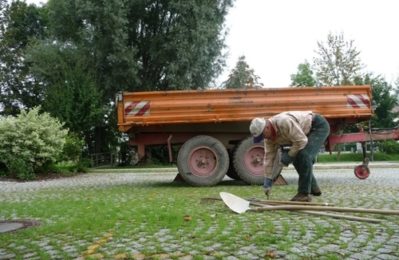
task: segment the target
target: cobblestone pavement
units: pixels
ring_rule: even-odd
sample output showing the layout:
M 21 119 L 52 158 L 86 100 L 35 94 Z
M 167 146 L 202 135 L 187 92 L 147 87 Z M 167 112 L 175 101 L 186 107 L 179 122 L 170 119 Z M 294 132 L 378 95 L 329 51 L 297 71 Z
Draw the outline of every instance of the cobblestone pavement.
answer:
M 136 184 L 154 182 L 154 183 L 165 182 L 170 182 L 176 174 L 177 170 L 168 168 L 164 169 L 160 168 L 158 172 L 140 172 L 132 174 L 131 172 L 107 173 L 103 171 L 88 174 L 84 174 L 72 177 L 39 181 L 26 182 L 4 181 L 0 182 L 0 192 L 13 192 L 32 191 L 50 188 L 63 188 L 61 189 L 76 187 L 98 187 L 113 186 L 123 184 Z
M 206 229 L 200 224 L 193 230 L 193 234 L 207 232 L 214 238 L 199 244 L 188 239 L 182 240 L 187 234 L 172 233 L 169 229 L 161 229 L 153 233 L 146 231 L 145 222 L 125 237 L 108 241 L 106 236 L 100 239 L 107 241 L 103 249 L 110 258 L 118 258 L 118 252 L 125 251 L 134 259 L 145 259 L 143 252 L 159 247 L 164 253 L 153 257 L 157 259 L 198 259 L 194 256 L 200 255 L 202 259 L 263 259 L 267 258 L 288 259 L 399 259 L 399 216 L 377 216 L 383 220 L 380 224 L 354 222 L 320 217 L 309 217 L 304 214 L 285 214 L 271 220 L 256 213 L 248 213 L 239 215 L 232 215 L 231 222 L 222 227 L 216 224 Z M 320 167 L 315 174 L 323 193 L 323 201 L 332 201 L 338 206 L 372 208 L 399 209 L 399 168 L 389 167 L 375 167 L 367 180 L 357 180 L 353 174 L 353 168 L 345 169 L 341 167 Z M 162 173 L 154 172 L 135 173 L 123 172 L 116 174 L 102 172 L 87 174 L 69 178 L 30 182 L 22 182 L 4 181 L 0 182 L 0 201 L 29 201 L 29 196 L 24 194 L 49 188 L 62 189 L 85 187 L 102 187 L 123 184 L 158 183 L 168 183 L 175 177 L 176 169 L 161 169 Z M 55 235 L 35 241 L 17 241 L 6 248 L 0 248 L 0 259 L 12 259 L 17 256 L 12 252 L 23 251 L 22 259 L 41 259 L 41 255 L 29 250 L 23 243 L 33 245 L 32 248 L 42 248 L 52 259 L 73 258 L 82 258 L 79 249 L 93 243 L 92 238 L 76 240 L 70 235 L 64 234 L 60 237 Z M 249 228 L 243 230 L 251 235 L 251 239 L 266 239 L 263 246 L 240 241 L 228 247 L 221 242 L 224 236 L 236 236 L 235 229 L 238 224 Z M 264 225 L 267 219 L 274 225 L 274 237 L 290 238 L 285 248 L 278 241 L 266 240 L 267 234 L 261 229 L 253 227 Z M 296 185 L 297 179 L 296 173 L 290 169 L 284 171 L 283 175 L 290 185 Z M 189 254 L 181 252 L 183 247 L 188 250 Z M 0 220 L 5 219 L 0 208 Z M 64 241 L 60 246 L 55 240 Z

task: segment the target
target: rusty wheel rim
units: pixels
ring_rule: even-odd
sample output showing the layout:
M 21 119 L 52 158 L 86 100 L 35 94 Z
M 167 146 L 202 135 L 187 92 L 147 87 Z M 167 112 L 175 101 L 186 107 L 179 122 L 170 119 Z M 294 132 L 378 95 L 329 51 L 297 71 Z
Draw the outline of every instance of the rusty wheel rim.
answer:
M 192 174 L 197 176 L 204 177 L 212 176 L 213 175 L 218 163 L 217 159 L 216 152 L 208 147 L 199 147 L 191 151 L 189 158 L 189 166 Z
M 369 177 L 370 173 L 369 168 L 367 166 L 361 165 L 359 165 L 355 167 L 354 172 L 355 176 L 360 179 L 367 179 Z
M 247 169 L 249 169 L 249 173 L 254 176 L 262 176 L 264 173 L 264 166 L 263 162 L 264 158 L 264 151 L 263 147 L 259 146 L 254 146 L 245 153 L 244 158 L 244 162 L 246 166 Z

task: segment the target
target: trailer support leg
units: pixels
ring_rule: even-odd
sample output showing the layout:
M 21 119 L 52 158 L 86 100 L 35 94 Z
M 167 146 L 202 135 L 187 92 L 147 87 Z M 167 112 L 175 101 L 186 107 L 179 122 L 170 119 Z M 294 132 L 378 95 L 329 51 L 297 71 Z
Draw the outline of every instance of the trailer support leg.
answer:
M 362 151 L 363 157 L 364 160 L 367 156 L 366 151 L 366 143 L 365 142 L 361 142 Z
M 173 135 L 169 135 L 168 139 L 167 140 L 167 144 L 169 156 L 169 162 L 172 163 L 173 161 L 172 147 L 171 142 Z
M 143 144 L 138 144 L 137 146 L 138 158 L 140 162 L 144 159 L 145 155 L 145 145 Z

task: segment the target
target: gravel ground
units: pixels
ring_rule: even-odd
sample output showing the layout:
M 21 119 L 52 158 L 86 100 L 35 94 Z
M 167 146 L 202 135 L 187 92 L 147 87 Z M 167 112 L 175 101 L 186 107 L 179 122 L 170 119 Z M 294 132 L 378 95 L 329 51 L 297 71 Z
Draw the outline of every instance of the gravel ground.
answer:
M 235 245 L 228 249 L 217 242 L 218 236 L 225 235 L 234 236 L 234 227 L 238 224 L 252 226 L 257 224 L 257 217 L 248 217 L 252 213 L 239 215 L 233 218 L 230 224 L 223 228 L 222 235 L 219 226 L 211 227 L 206 231 L 216 237 L 211 241 L 204 241 L 202 245 L 194 244 L 189 240 L 182 241 L 167 229 L 161 229 L 154 234 L 145 232 L 145 224 L 136 228 L 140 239 L 129 237 L 107 241 L 104 249 L 114 258 L 120 248 L 127 252 L 136 259 L 144 259 L 143 250 L 148 250 L 160 244 L 165 255 L 157 255 L 156 259 L 194 259 L 193 256 L 200 255 L 204 259 L 262 259 L 267 258 L 288 259 L 399 259 L 399 216 L 385 216 L 381 224 L 361 223 L 318 217 L 310 217 L 300 214 L 295 215 L 296 220 L 301 219 L 301 225 L 289 226 L 294 214 L 287 214 L 284 218 L 272 220 L 277 234 L 281 233 L 281 237 L 288 236 L 293 242 L 283 250 L 279 249 L 271 243 L 266 248 L 257 246 L 255 244 Z M 395 165 L 377 165 L 372 167 L 372 173 L 368 179 L 360 181 L 354 177 L 352 168 L 337 165 L 318 167 L 315 174 L 322 189 L 324 201 L 332 201 L 341 206 L 353 207 L 399 209 L 399 168 Z M 0 201 L 29 201 L 29 197 L 22 195 L 29 191 L 35 191 L 48 188 L 67 189 L 74 187 L 93 187 L 112 186 L 122 184 L 156 183 L 169 182 L 173 179 L 176 173 L 175 169 L 161 169 L 156 171 L 131 174 L 127 172 L 112 174 L 105 172 L 99 172 L 61 179 L 55 179 L 42 181 L 26 182 L 0 181 Z M 89 244 L 94 241 L 74 241 L 69 244 L 54 246 L 54 237 L 30 242 L 43 249 L 54 259 L 65 258 L 80 258 L 77 249 L 79 244 Z M 35 253 L 20 247 L 18 242 L 8 248 L 15 246 L 16 250 L 24 251 L 23 259 L 40 259 L 41 257 Z M 290 185 L 296 185 L 297 175 L 291 168 L 282 173 Z M 16 257 L 12 252 L 4 248 L 0 248 L 0 259 L 12 259 Z M 320 237 L 317 228 L 321 226 L 332 230 Z M 179 251 L 181 247 L 190 248 L 190 254 L 186 255 Z M 255 238 L 268 235 L 261 231 L 251 234 Z M 200 224 L 194 232 L 203 232 L 203 228 Z M 68 241 L 68 237 L 62 237 L 62 241 Z M 0 221 L 3 218 L 0 210 Z M 208 252 L 218 252 L 213 255 Z M 155 236 L 158 240 L 153 242 Z

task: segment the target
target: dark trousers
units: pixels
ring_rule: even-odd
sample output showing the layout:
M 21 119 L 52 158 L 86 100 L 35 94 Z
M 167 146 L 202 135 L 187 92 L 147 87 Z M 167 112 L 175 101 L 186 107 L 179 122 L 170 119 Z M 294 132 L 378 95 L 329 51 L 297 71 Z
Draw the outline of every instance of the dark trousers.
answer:
M 300 150 L 297 154 L 293 162 L 293 164 L 299 176 L 298 187 L 298 192 L 308 194 L 312 192 L 310 191 L 318 188 L 317 182 L 313 174 L 313 164 L 320 149 L 324 143 L 328 136 L 330 132 L 330 128 L 328 123 L 326 119 L 316 113 L 313 117 L 311 129 L 308 135 L 308 142 L 304 149 Z

